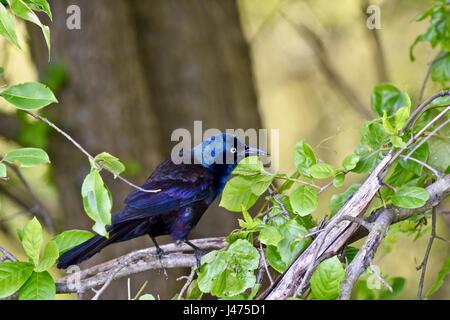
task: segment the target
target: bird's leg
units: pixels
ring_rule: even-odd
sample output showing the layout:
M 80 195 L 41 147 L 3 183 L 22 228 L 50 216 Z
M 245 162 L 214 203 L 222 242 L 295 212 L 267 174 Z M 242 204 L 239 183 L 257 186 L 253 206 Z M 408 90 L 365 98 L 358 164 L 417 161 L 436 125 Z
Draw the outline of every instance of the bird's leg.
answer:
M 165 254 L 164 252 L 159 246 L 156 240 L 156 238 L 150 235 L 149 235 L 153 242 L 156 248 L 156 252 L 159 258 L 159 260 L 161 260 L 163 255 Z
M 191 242 L 188 240 L 184 240 L 184 242 L 192 248 L 194 249 L 194 253 L 196 260 L 197 264 L 197 268 L 199 268 L 200 270 L 201 264 L 201 258 L 205 253 L 204 251 L 196 246 Z

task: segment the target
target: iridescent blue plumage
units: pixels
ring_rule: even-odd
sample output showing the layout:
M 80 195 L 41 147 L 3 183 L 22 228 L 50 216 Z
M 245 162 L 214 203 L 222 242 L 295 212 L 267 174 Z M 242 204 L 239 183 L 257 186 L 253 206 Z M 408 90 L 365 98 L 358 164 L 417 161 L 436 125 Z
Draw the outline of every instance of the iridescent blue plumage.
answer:
M 156 242 L 154 238 L 163 235 L 170 235 L 175 240 L 181 240 L 191 245 L 187 239 L 189 234 L 209 206 L 222 191 L 229 177 L 239 161 L 244 157 L 258 154 L 259 150 L 250 148 L 241 142 L 236 136 L 228 134 L 222 134 L 211 137 L 192 149 L 190 157 L 192 164 L 174 164 L 171 160 L 167 160 L 160 164 L 142 186 L 144 189 L 161 190 L 157 193 L 147 193 L 136 190 L 127 197 L 124 208 L 112 218 L 112 224 L 109 228 L 109 239 L 104 238 L 98 235 L 60 256 L 58 267 L 63 268 L 79 263 L 89 258 L 111 243 L 121 242 L 145 235 L 150 236 Z

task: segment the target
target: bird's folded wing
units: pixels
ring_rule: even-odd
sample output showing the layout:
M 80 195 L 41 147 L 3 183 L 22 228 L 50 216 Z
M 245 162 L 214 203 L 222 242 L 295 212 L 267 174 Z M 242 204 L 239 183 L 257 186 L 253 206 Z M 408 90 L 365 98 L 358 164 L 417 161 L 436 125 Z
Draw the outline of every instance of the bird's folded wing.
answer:
M 162 191 L 155 193 L 148 193 L 140 191 L 136 191 L 129 195 L 125 201 L 126 207 L 119 213 L 113 217 L 113 224 L 131 220 L 147 218 L 153 216 L 171 212 L 200 201 L 208 200 L 212 201 L 215 196 L 214 185 L 214 176 L 206 169 L 200 166 L 167 164 L 163 163 L 155 171 L 152 175 L 142 187 L 146 189 L 159 189 Z

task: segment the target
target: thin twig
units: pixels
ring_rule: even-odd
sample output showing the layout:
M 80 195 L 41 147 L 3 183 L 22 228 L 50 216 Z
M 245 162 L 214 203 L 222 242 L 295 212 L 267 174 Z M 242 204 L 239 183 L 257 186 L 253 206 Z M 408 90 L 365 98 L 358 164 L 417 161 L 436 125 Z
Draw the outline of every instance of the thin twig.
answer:
M 4 162 L 15 174 L 21 183 L 22 183 L 26 190 L 30 195 L 34 203 L 33 209 L 35 207 L 34 213 L 43 220 L 44 223 L 53 235 L 56 231 L 53 220 L 36 194 L 33 190 L 28 182 L 17 166 L 13 164 L 8 162 Z
M 259 243 L 259 249 L 262 261 L 263 266 L 266 273 L 268 277 L 271 286 L 274 282 L 269 270 L 265 254 L 261 243 Z
M 45 123 L 54 129 L 63 136 L 69 141 L 85 155 L 90 161 L 94 163 L 99 167 L 107 171 L 112 174 L 116 178 L 117 178 L 128 185 L 139 191 L 149 193 L 156 193 L 161 191 L 160 189 L 156 190 L 148 190 L 138 186 L 120 175 L 118 175 L 114 172 L 97 161 L 95 159 L 89 152 L 85 149 L 73 138 L 68 134 L 53 123 L 48 120 L 48 119 L 36 114 L 29 111 L 23 111 L 32 117 Z
M 443 176 L 444 175 L 428 164 L 422 161 L 412 157 L 408 157 L 403 155 L 400 155 L 401 158 L 407 161 L 410 160 L 417 163 L 431 171 L 435 177 L 439 178 Z
M 345 98 L 354 109 L 354 110 L 358 112 L 362 118 L 371 118 L 372 116 L 371 112 L 367 109 L 364 103 L 358 95 L 356 91 L 351 87 L 343 76 L 333 66 L 321 38 L 311 29 L 305 25 L 300 25 L 291 20 L 289 16 L 281 10 L 280 14 L 294 29 L 302 38 L 306 40 L 317 58 L 319 66 L 326 79 L 329 83 L 341 96 Z
M 370 270 L 383 285 L 392 293 L 394 291 L 392 287 L 382 276 L 374 266 L 375 265 L 370 265 Z
M 409 159 L 412 154 L 422 145 L 426 142 L 432 137 L 439 131 L 445 127 L 449 122 L 450 124 L 450 119 L 447 119 L 446 121 L 437 127 L 429 134 L 426 137 L 419 141 L 419 143 L 407 154 L 405 159 Z
M 190 285 L 194 279 L 195 275 L 195 267 L 192 267 L 189 275 L 187 278 L 186 282 L 183 286 L 178 295 L 178 300 L 181 300 L 184 294 L 187 290 Z M 177 279 L 178 280 L 181 278 Z
M 441 97 L 450 95 L 450 90 L 442 90 L 437 93 L 431 96 L 424 101 L 420 104 L 417 107 L 413 112 L 408 120 L 402 130 L 403 134 L 415 120 L 424 109 L 436 99 Z
M 4 262 L 6 260 L 11 260 L 9 261 L 14 262 L 18 261 L 17 258 L 8 251 L 2 247 L 0 245 L 0 251 L 3 255 L 0 258 L 0 262 Z
M 430 237 L 427 246 L 425 254 L 421 264 L 420 265 L 417 269 L 420 270 L 421 268 L 421 274 L 418 287 L 418 292 L 417 296 L 418 300 L 422 300 L 423 298 L 423 294 L 422 296 L 423 289 L 429 258 L 433 244 L 434 241 L 436 237 L 436 208 L 432 208 L 432 227 Z

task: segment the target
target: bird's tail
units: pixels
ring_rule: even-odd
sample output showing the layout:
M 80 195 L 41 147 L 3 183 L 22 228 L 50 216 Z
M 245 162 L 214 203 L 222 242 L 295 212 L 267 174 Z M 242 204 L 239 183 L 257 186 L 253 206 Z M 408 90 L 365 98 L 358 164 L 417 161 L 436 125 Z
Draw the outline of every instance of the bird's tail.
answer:
M 127 236 L 136 226 L 136 223 L 128 223 L 126 224 L 120 224 L 115 226 L 111 226 L 108 231 L 109 233 L 109 238 L 97 235 L 81 244 L 68 251 L 59 257 L 59 261 L 57 267 L 60 269 L 65 269 L 72 265 L 78 264 L 90 258 L 107 246 L 113 243 L 120 242 L 128 239 Z

